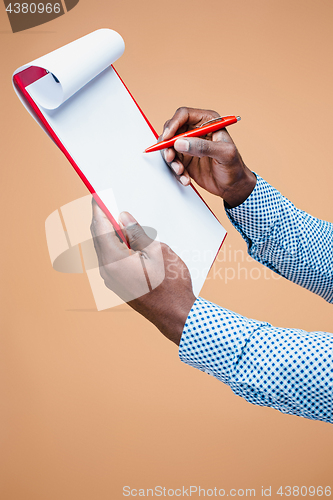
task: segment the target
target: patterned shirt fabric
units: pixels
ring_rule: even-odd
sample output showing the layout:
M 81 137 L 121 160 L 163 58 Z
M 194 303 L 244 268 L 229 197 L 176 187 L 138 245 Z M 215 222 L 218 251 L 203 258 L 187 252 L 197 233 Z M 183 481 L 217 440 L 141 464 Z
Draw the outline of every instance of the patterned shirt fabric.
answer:
M 232 209 L 226 209 L 227 215 L 234 226 L 240 233 L 247 243 L 249 256 L 291 281 L 319 295 L 329 302 L 333 304 L 333 224 L 316 218 L 297 208 L 287 199 L 265 181 L 257 174 L 257 185 L 247 200 L 241 205 Z
M 185 324 L 179 348 L 179 356 L 182 361 L 215 377 L 230 386 L 234 393 L 257 405 L 272 407 L 282 412 L 333 423 L 333 335 L 323 332 L 306 332 L 301 330 L 277 328 L 267 323 L 249 319 L 211 303 L 199 297 L 195 302 Z M 243 204 L 227 211 L 228 217 L 247 243 L 250 255 L 279 274 L 321 296 L 329 302 L 333 303 L 333 225 L 315 218 L 299 210 L 276 190 L 257 175 L 257 183 L 255 189 Z

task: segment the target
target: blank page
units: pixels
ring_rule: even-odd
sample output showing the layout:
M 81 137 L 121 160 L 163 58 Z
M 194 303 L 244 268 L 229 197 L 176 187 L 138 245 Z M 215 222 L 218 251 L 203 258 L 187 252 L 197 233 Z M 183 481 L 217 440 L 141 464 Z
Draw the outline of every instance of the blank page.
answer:
M 156 142 L 156 138 L 138 107 L 113 68 L 110 65 L 54 109 L 47 109 L 36 102 L 41 112 L 115 219 L 121 211 L 127 211 L 133 215 L 141 225 L 155 228 L 158 240 L 167 244 L 180 256 L 188 267 L 191 274 L 194 294 L 198 296 L 210 268 L 226 234 L 224 229 L 196 192 L 191 186 L 185 187 L 178 182 L 162 158 L 160 152 L 150 153 L 142 153 L 146 148 Z M 45 78 L 45 84 L 53 76 L 49 74 L 25 88 L 35 101 Z M 111 188 L 113 196 L 106 194 Z

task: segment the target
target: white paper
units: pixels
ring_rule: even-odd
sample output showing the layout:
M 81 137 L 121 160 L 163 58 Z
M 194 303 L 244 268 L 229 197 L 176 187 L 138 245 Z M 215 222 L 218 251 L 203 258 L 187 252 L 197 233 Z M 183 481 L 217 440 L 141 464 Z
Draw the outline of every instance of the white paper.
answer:
M 198 296 L 226 232 L 192 187 L 184 187 L 176 179 L 162 159 L 160 152 L 145 154 L 143 150 L 156 142 L 156 138 L 128 92 L 111 66 L 112 58 L 121 52 L 121 43 L 114 49 L 111 38 L 105 48 L 100 37 L 98 42 L 104 46 L 100 53 L 96 49 L 90 50 L 90 40 L 94 40 L 94 33 L 78 41 L 75 50 L 79 61 L 74 72 L 70 60 L 74 53 L 71 44 L 33 62 L 35 66 L 40 64 L 58 77 L 62 87 L 62 95 L 49 95 L 48 109 L 42 107 L 41 102 L 37 101 L 42 113 L 95 190 L 116 219 L 121 211 L 129 211 L 142 226 L 152 227 L 157 231 L 159 240 L 167 244 L 183 259 L 191 274 L 194 294 Z M 83 69 L 85 57 L 80 51 L 88 51 L 89 58 L 94 53 L 95 62 L 91 71 Z M 41 94 L 39 80 L 25 88 L 34 99 Z M 110 201 L 103 191 L 111 188 L 114 196 Z M 62 104 L 52 110 L 50 104 L 61 100 Z M 112 35 L 116 46 L 119 41 L 118 37 Z M 103 68 L 96 77 L 97 68 Z M 82 71 L 81 76 L 75 73 Z

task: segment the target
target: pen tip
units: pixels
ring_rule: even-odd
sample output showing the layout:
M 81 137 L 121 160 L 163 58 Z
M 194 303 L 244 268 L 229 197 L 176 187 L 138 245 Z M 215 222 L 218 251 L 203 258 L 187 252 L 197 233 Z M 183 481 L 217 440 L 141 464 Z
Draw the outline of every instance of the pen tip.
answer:
M 237 121 L 240 121 L 242 119 L 240 118 L 242 117 L 238 116 L 236 117 Z

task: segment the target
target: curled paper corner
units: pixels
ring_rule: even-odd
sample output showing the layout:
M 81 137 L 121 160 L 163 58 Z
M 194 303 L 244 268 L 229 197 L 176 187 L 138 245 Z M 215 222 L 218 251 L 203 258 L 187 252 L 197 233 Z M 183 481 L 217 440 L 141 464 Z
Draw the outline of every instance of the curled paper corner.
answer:
M 106 28 L 102 28 L 51 52 L 17 69 L 13 75 L 13 82 L 14 88 L 22 102 L 26 106 L 15 86 L 15 75 L 24 71 L 26 79 L 30 80 L 26 87 L 30 95 L 37 104 L 43 108 L 51 110 L 56 109 L 108 67 L 121 57 L 125 49 L 125 43 L 120 34 L 113 30 Z M 43 71 L 44 75 L 36 80 L 33 76 L 37 71 Z

